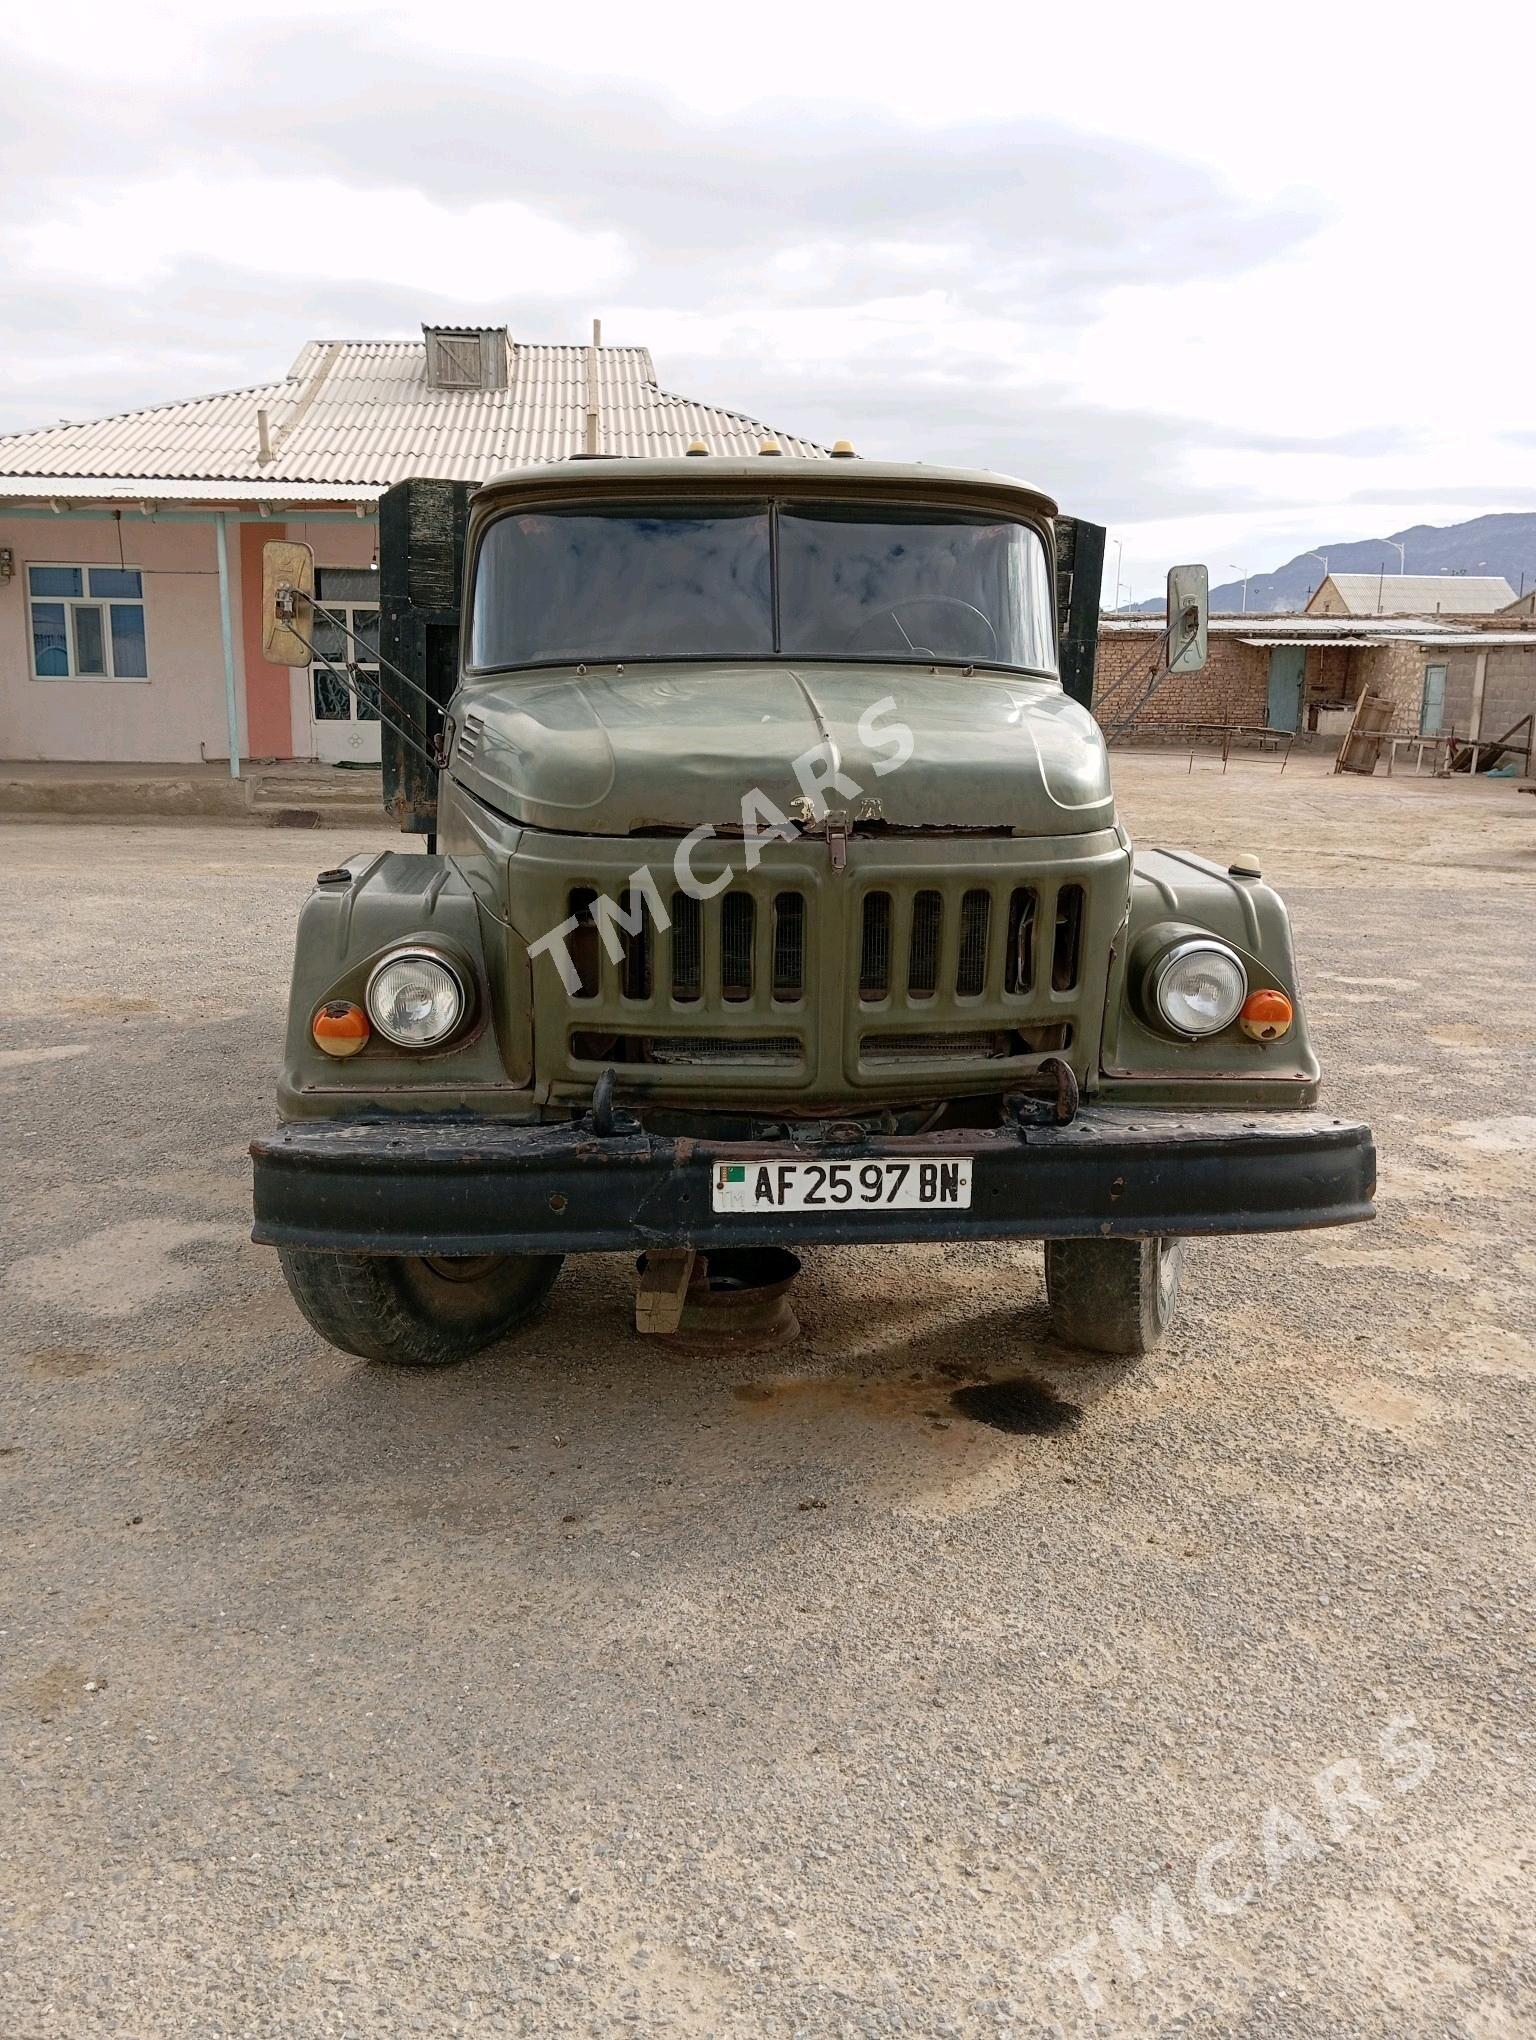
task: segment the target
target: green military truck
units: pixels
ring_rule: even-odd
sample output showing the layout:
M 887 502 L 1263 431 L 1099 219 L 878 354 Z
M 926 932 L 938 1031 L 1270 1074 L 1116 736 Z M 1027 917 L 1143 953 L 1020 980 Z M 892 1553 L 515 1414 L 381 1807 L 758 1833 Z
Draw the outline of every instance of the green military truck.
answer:
M 1041 1238 L 1054 1335 L 1107 1354 L 1146 1352 L 1171 1321 L 1186 1237 L 1349 1223 L 1371 1217 L 1375 1161 L 1369 1129 L 1321 1114 L 1285 908 L 1254 867 L 1166 849 L 1135 853 L 1115 810 L 1105 741 L 1089 709 L 1102 534 L 1063 519 L 1037 490 L 992 474 L 779 455 L 577 460 L 512 473 L 480 489 L 416 481 L 380 505 L 386 798 L 422 850 L 355 857 L 321 874 L 300 918 L 277 1131 L 254 1142 L 255 1239 L 276 1246 L 299 1309 L 348 1353 L 436 1365 L 498 1340 L 537 1311 L 569 1252 L 625 1250 L 674 1267 L 744 1248 L 824 1243 Z M 308 666 L 319 607 L 306 550 L 274 544 L 267 556 L 268 656 Z M 1204 570 L 1173 570 L 1164 658 L 1177 671 L 1205 658 Z

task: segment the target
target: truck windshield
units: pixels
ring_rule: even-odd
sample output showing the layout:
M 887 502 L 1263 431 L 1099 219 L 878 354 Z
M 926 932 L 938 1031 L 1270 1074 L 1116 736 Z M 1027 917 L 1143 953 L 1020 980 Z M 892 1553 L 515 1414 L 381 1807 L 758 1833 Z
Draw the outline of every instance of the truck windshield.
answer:
M 621 506 L 512 512 L 490 525 L 480 546 L 473 597 L 470 664 L 480 670 L 552 664 L 700 658 L 745 659 L 784 657 L 989 664 L 1047 674 L 1057 670 L 1047 563 L 1040 537 L 1029 526 L 986 513 L 847 504 Z

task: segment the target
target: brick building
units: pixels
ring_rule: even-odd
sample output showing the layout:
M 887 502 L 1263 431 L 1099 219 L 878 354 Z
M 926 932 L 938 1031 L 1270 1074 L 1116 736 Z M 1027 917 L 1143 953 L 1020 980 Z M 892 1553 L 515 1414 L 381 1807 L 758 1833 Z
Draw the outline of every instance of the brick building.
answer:
M 1215 731 L 1234 725 L 1336 735 L 1366 686 L 1394 700 L 1398 730 L 1493 739 L 1536 708 L 1536 616 L 1518 603 L 1494 617 L 1424 618 L 1241 615 L 1211 619 L 1209 664 L 1198 674 L 1169 676 L 1161 655 L 1162 617 L 1105 616 L 1100 622 L 1094 704 L 1104 728 L 1126 741 Z
M 1474 734 L 1485 740 L 1495 740 L 1513 729 L 1526 716 L 1536 717 L 1536 632 L 1529 635 L 1524 643 L 1511 643 L 1503 636 L 1489 632 L 1477 647 L 1457 647 L 1443 654 L 1446 674 L 1443 683 L 1444 727 Z

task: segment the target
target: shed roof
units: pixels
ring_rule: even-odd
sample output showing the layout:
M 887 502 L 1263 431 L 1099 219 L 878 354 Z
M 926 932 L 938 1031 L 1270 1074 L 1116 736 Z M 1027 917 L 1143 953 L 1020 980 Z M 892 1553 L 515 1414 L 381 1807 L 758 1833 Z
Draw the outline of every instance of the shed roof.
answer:
M 1212 640 L 1232 640 L 1259 648 L 1299 644 L 1332 647 L 1369 647 L 1398 643 L 1472 650 L 1516 646 L 1536 652 L 1536 631 L 1507 630 L 1490 632 L 1472 622 L 1430 617 L 1333 617 L 1313 615 L 1275 615 L 1256 613 L 1210 617 L 1207 631 Z M 1150 614 L 1136 617 L 1108 616 L 1100 619 L 1099 634 L 1102 639 L 1129 638 L 1145 640 L 1161 634 L 1166 626 L 1162 615 Z
M 1517 648 L 1536 655 L 1536 635 L 1517 632 L 1459 633 L 1434 625 L 1410 632 L 1404 641 L 1413 643 L 1422 649 L 1444 651 L 1450 649 L 1466 652 L 1494 649 Z M 1346 646 L 1376 648 L 1392 640 L 1337 636 L 1304 640 L 1331 647 Z M 1239 641 L 1254 648 L 1270 648 L 1299 642 L 1294 637 L 1246 636 Z
M 623 455 L 681 454 L 698 437 L 719 453 L 754 454 L 771 428 L 747 415 L 671 394 L 658 387 L 650 352 L 642 347 L 522 344 L 509 341 L 506 388 L 486 390 L 441 389 L 428 386 L 425 340 L 309 342 L 281 381 L 97 419 L 0 437 L 0 495 L 81 496 L 154 493 L 151 484 L 237 482 L 255 486 L 249 494 L 281 496 L 300 486 L 311 499 L 332 487 L 352 497 L 418 475 L 478 482 L 511 468 L 563 459 L 582 447 L 591 357 L 596 360 L 602 448 Z M 787 455 L 821 456 L 826 450 L 812 441 L 772 431 Z M 272 458 L 260 459 L 258 411 L 268 415 Z
M 1474 625 L 1421 616 L 1332 617 L 1312 614 L 1293 615 L 1252 612 L 1210 616 L 1209 635 L 1249 639 L 1261 633 L 1271 642 L 1339 642 L 1356 643 L 1400 640 L 1417 641 L 1426 631 L 1447 630 L 1471 639 L 1478 635 Z M 1101 636 L 1145 636 L 1163 632 L 1166 619 L 1157 612 L 1134 617 L 1117 615 L 1100 618 Z
M 1350 616 L 1414 615 L 1483 615 L 1495 613 L 1515 600 L 1515 591 L 1502 576 L 1331 573 L 1325 579 L 1307 603 L 1311 611 L 1328 589 L 1337 592 Z

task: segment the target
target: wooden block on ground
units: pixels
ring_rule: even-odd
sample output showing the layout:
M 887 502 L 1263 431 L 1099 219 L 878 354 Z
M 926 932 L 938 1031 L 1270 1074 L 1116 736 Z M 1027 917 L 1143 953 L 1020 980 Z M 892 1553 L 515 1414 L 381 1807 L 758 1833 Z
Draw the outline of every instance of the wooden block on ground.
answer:
M 641 1333 L 674 1333 L 680 1325 L 684 1303 L 696 1258 L 696 1251 L 691 1248 L 647 1250 L 646 1266 L 640 1278 L 636 1296 L 636 1330 Z

